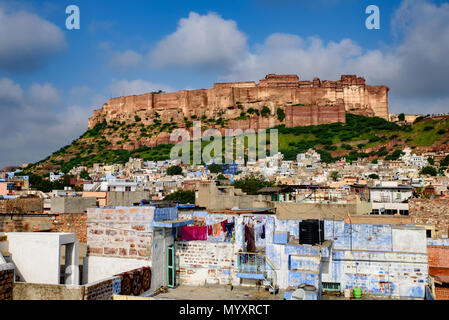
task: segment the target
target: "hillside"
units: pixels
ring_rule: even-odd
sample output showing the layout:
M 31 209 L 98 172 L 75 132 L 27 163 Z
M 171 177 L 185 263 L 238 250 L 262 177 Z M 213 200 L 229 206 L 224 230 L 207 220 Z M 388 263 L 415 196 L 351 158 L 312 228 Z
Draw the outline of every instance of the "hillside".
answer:
M 275 127 L 279 130 L 279 151 L 283 153 L 286 160 L 294 160 L 297 154 L 313 148 L 321 154 L 324 161 L 332 162 L 345 156 L 350 162 L 360 158 L 377 159 L 397 159 L 405 146 L 412 148 L 415 153 L 419 153 L 432 150 L 442 150 L 449 151 L 449 119 L 424 119 L 412 125 L 401 126 L 378 117 L 368 117 L 347 113 L 345 124 L 337 123 L 312 126 L 287 128 L 283 125 Z M 126 163 L 130 157 L 139 157 L 145 160 L 161 160 L 168 159 L 172 145 L 168 144 L 162 144 L 155 147 L 148 147 L 144 146 L 131 151 L 120 149 L 110 141 L 111 132 L 128 128 L 141 127 L 136 123 L 108 123 L 103 121 L 66 146 L 44 159 L 29 166 L 26 170 L 42 175 L 52 171 L 59 171 L 68 172 L 72 167 L 83 166 L 91 167 L 94 163 L 112 164 L 117 163 Z M 209 144 L 203 142 L 203 146 Z

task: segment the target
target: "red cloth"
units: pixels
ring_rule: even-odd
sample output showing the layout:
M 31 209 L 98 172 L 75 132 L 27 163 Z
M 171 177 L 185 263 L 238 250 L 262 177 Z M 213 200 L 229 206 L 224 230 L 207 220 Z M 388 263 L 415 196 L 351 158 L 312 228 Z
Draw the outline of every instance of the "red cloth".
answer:
M 207 240 L 207 226 L 183 226 L 182 229 L 182 237 L 181 235 L 182 241 Z
M 207 234 L 208 236 L 213 235 L 213 227 L 212 226 L 208 226 L 207 229 Z
M 225 224 L 229 221 L 225 220 L 220 223 L 222 228 L 223 233 L 224 232 L 227 232 Z

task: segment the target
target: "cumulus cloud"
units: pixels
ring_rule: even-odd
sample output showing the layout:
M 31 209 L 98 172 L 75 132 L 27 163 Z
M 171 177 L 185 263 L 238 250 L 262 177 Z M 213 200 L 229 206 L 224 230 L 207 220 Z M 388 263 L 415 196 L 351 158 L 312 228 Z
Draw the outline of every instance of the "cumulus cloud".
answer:
M 245 34 L 238 30 L 236 22 L 232 20 L 226 20 L 214 12 L 206 15 L 200 15 L 194 12 L 190 12 L 188 18 L 184 18 L 179 21 L 177 30 L 160 41 L 150 55 L 152 66 L 158 68 L 169 66 L 194 66 L 202 68 L 221 66 L 225 67 L 232 64 L 238 59 L 240 59 L 247 54 L 247 44 Z
M 63 50 L 67 46 L 63 32 L 54 24 L 40 17 L 35 14 L 23 11 L 9 11 L 4 8 L 0 7 L 0 71 L 27 71 L 38 67 L 44 64 L 53 55 Z
M 0 78 L 0 111 L 5 106 L 14 106 L 14 107 L 22 102 L 24 94 L 22 88 L 17 84 L 11 80 L 7 78 Z
M 322 79 L 337 80 L 341 74 L 356 74 L 365 78 L 370 85 L 389 85 L 393 112 L 403 111 L 408 112 L 407 106 L 409 99 L 424 99 L 434 110 L 447 111 L 446 99 L 449 95 L 448 85 L 449 81 L 449 20 L 449 3 L 436 4 L 426 0 L 403 0 L 393 15 L 391 25 L 395 41 L 389 45 L 376 50 L 366 50 L 351 39 L 325 42 L 319 36 L 304 38 L 297 34 L 276 33 L 269 35 L 263 43 L 254 44 L 249 50 L 246 36 L 237 28 L 237 24 L 231 20 L 226 20 L 215 14 L 201 15 L 191 12 L 188 18 L 181 19 L 177 30 L 159 42 L 151 55 L 153 67 L 188 66 L 199 69 L 213 65 L 221 68 L 219 81 L 259 80 L 268 73 L 288 74 L 298 74 L 303 80 L 318 77 Z
M 61 99 L 58 91 L 52 84 L 48 83 L 41 85 L 37 83 L 33 83 L 29 90 L 29 103 L 32 105 L 45 106 L 50 107 L 55 106 L 61 103 Z
M 139 79 L 130 81 L 128 80 L 113 80 L 113 81 L 110 87 L 110 92 L 113 97 L 121 96 L 136 95 L 156 91 L 161 90 L 165 92 L 172 92 L 175 90 L 169 86 L 161 84 L 158 84 Z
M 121 69 L 125 69 L 134 68 L 138 66 L 142 63 L 143 59 L 142 55 L 132 50 L 126 50 L 126 51 L 119 53 L 114 53 L 111 58 L 109 62 L 110 66 L 115 67 Z
M 0 168 L 5 166 L 37 161 L 47 156 L 83 133 L 87 128 L 87 119 L 91 114 L 93 109 L 79 106 L 70 106 L 55 113 L 52 107 L 61 102 L 58 90 L 51 83 L 40 84 L 34 83 L 26 91 L 18 84 L 7 78 L 1 78 L 0 83 L 0 109 L 2 113 L 2 119 L 6 119 L 0 127 L 0 134 L 2 138 L 0 142 L 0 148 L 2 152 L 0 159 Z

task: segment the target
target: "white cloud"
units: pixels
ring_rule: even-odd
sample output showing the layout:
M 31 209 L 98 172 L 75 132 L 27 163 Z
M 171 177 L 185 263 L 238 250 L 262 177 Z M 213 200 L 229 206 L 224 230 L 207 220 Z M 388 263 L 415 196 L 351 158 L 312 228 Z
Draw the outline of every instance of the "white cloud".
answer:
M 121 53 L 114 53 L 111 58 L 109 62 L 110 66 L 115 67 L 121 69 L 130 68 L 134 68 L 138 66 L 142 63 L 143 59 L 142 55 L 132 50 L 127 50 Z
M 158 84 L 139 79 L 130 81 L 126 80 L 113 80 L 113 81 L 110 87 L 110 92 L 113 97 L 121 96 L 135 95 L 161 90 L 167 92 L 172 92 L 175 90 L 169 86 L 161 84 Z
M 446 100 L 449 96 L 449 29 L 449 3 L 443 3 L 439 6 L 424 0 L 404 0 L 393 16 L 392 27 L 398 41 L 382 50 L 364 50 L 350 39 L 326 43 L 316 37 L 304 39 L 296 35 L 286 34 L 271 34 L 263 44 L 255 45 L 254 50 L 248 54 L 246 59 L 235 61 L 220 78 L 224 80 L 259 79 L 268 73 L 296 73 L 303 79 L 311 79 L 316 76 L 322 79 L 336 80 L 342 74 L 355 74 L 365 77 L 368 83 L 374 85 L 386 85 L 390 87 L 391 106 L 393 112 L 408 111 L 407 105 L 411 98 L 418 99 L 421 106 L 416 112 L 423 112 L 423 106 L 427 106 L 436 112 L 448 112 Z
M 45 106 L 51 107 L 61 103 L 61 99 L 57 89 L 53 85 L 49 83 L 45 83 L 43 86 L 37 83 L 33 83 L 29 90 L 29 98 L 30 104 L 34 105 Z
M 70 106 L 56 113 L 52 109 L 53 105 L 60 102 L 60 96 L 56 88 L 50 83 L 41 84 L 35 83 L 25 92 L 19 84 L 7 78 L 1 78 L 0 83 L 0 110 L 2 110 L 2 119 L 9 119 L 0 125 L 0 134 L 2 138 L 0 142 L 0 149 L 2 153 L 0 160 L 0 168 L 5 166 L 37 161 L 47 156 L 80 135 L 87 129 L 87 119 L 92 113 L 93 107 Z
M 0 71 L 26 71 L 40 66 L 52 56 L 65 48 L 66 44 L 63 32 L 54 24 L 32 13 L 21 11 L 18 12 L 8 11 L 0 6 Z
M 242 32 L 238 30 L 236 22 L 232 20 L 226 20 L 214 13 L 209 13 L 206 15 L 200 15 L 194 12 L 190 12 L 188 18 L 180 19 L 177 30 L 160 41 L 155 48 L 150 54 L 151 63 L 153 67 L 159 68 L 169 66 L 194 66 L 202 68 L 217 67 L 226 66 L 233 63 L 247 54 L 247 48 L 246 37 Z
M 0 111 L 3 105 L 10 105 L 14 106 L 21 103 L 23 99 L 24 95 L 24 93 L 21 87 L 17 84 L 11 80 L 7 78 L 1 78 L 0 81 Z

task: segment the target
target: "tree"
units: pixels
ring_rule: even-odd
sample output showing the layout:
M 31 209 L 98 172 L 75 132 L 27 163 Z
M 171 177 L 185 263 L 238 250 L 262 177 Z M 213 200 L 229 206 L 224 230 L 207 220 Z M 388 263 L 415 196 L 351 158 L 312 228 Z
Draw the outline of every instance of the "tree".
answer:
M 182 169 L 180 166 L 174 165 L 172 166 L 171 166 L 167 169 L 166 173 L 171 176 L 176 175 L 181 175 L 183 170 Z
M 212 173 L 222 173 L 223 171 L 223 166 L 221 164 L 217 164 L 213 163 L 209 165 L 208 164 L 207 169 Z
M 375 174 L 370 174 L 369 177 L 371 179 L 379 179 L 379 175 Z
M 261 111 L 262 118 L 263 117 L 267 117 L 271 114 L 271 110 L 266 106 L 264 106 Z
M 433 158 L 431 157 L 430 156 L 427 160 L 427 161 L 432 167 L 435 163 L 435 162 Z
M 176 203 L 187 204 L 195 204 L 195 191 L 187 190 L 177 190 L 177 191 L 168 195 L 164 197 L 164 200 L 178 202 Z
M 421 175 L 428 175 L 435 176 L 437 175 L 437 171 L 434 167 L 428 166 L 424 167 L 420 172 Z
M 270 187 L 274 186 L 274 182 L 269 181 L 265 181 L 263 178 L 259 177 L 252 175 L 254 176 L 249 176 L 239 180 L 236 180 L 233 185 L 236 188 L 240 189 L 244 192 L 249 195 L 253 195 L 257 194 L 257 191 L 265 187 Z
M 285 114 L 283 110 L 284 109 L 278 108 L 277 111 L 277 117 L 280 122 L 282 122 L 285 118 Z
M 404 113 L 400 113 L 398 117 L 398 120 L 401 121 L 405 121 L 405 117 Z
M 84 171 L 81 171 L 80 176 L 81 179 L 85 180 L 89 180 L 90 178 L 89 174 L 86 170 L 82 170 Z
M 441 167 L 445 167 L 449 166 L 449 155 L 447 156 L 443 159 L 440 161 L 440 165 Z
M 227 176 L 225 176 L 221 173 L 217 176 L 217 180 L 229 180 L 225 177 Z
M 335 182 L 339 177 L 340 179 L 340 173 L 339 175 L 338 171 L 333 171 L 334 172 L 331 172 L 330 176 Z

